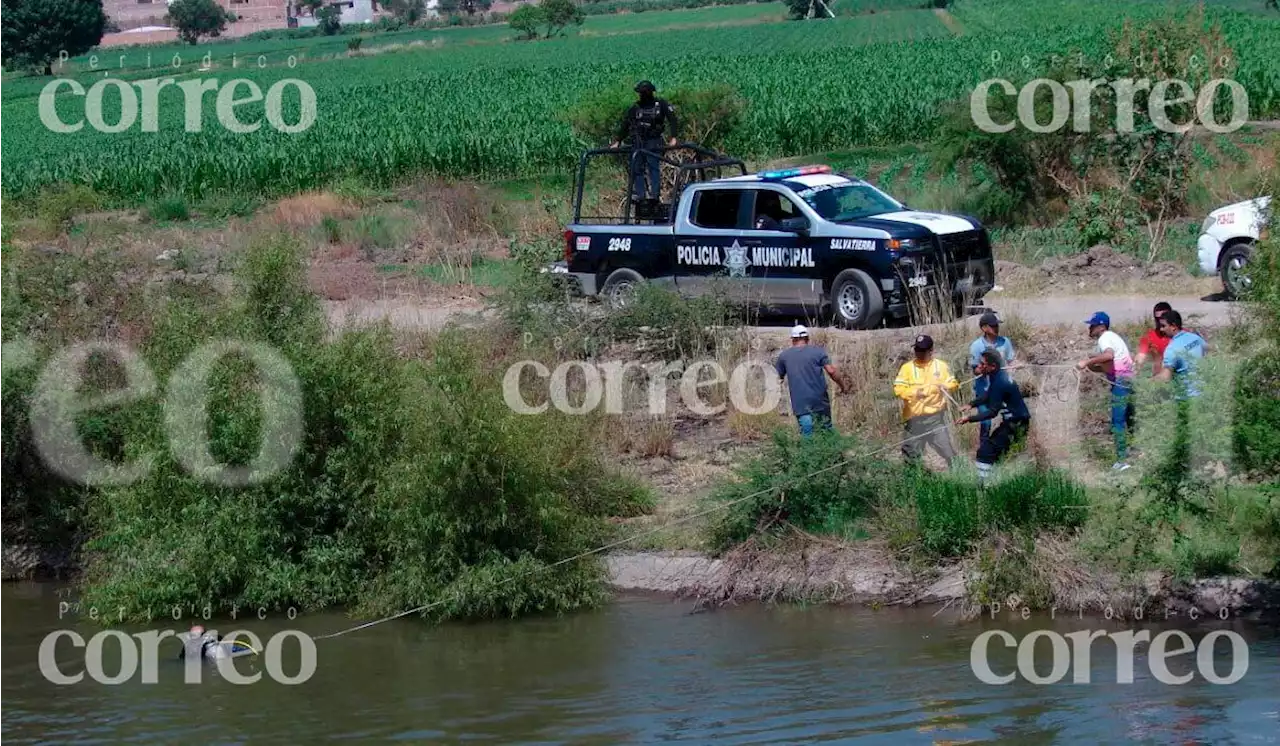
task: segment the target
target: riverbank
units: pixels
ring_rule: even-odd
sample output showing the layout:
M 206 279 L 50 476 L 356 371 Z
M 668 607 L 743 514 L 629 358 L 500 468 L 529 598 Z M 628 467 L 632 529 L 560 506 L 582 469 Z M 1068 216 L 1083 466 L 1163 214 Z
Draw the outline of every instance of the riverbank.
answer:
M 619 553 L 606 557 L 612 587 L 620 591 L 642 591 L 698 601 L 712 607 L 754 602 L 790 602 L 872 606 L 956 606 L 964 617 L 977 617 L 991 610 L 971 604 L 969 586 L 980 579 L 979 574 L 962 563 L 939 566 L 916 575 L 897 565 L 885 553 L 870 549 L 825 546 L 815 543 L 795 552 L 758 554 L 745 563 L 740 555 L 720 559 L 689 551 Z M 1194 619 L 1201 616 L 1258 621 L 1280 620 L 1280 581 L 1254 578 L 1222 577 L 1178 580 L 1165 573 L 1151 570 L 1134 579 L 1099 578 L 1104 582 L 1071 602 L 1055 606 L 1057 612 L 1131 620 L 1139 608 L 1144 616 Z M 1004 603 L 1005 612 L 1019 612 L 1023 608 L 1014 596 Z
M 891 555 L 875 547 L 836 546 L 816 541 L 792 551 L 754 553 L 749 559 L 740 551 L 719 558 L 689 550 L 612 553 L 603 557 L 609 584 L 616 592 L 645 592 L 681 600 L 696 600 L 703 608 L 717 608 L 754 602 L 843 605 L 952 607 L 965 619 L 990 614 L 990 608 L 972 604 L 970 586 L 980 580 L 980 573 L 966 563 L 941 565 L 916 572 L 894 561 Z M 1148 571 L 1135 578 L 1098 577 L 1099 584 L 1054 607 L 1058 613 L 1131 620 L 1137 608 L 1147 618 L 1177 618 L 1216 617 L 1256 622 L 1280 620 L 1280 580 L 1233 577 L 1178 579 L 1160 571 Z M 7 582 L 62 579 L 74 576 L 76 569 L 71 553 L 49 551 L 30 546 L 10 545 L 3 548 L 3 580 Z M 1015 595 L 1003 604 L 1004 612 L 1021 612 L 1019 601 Z

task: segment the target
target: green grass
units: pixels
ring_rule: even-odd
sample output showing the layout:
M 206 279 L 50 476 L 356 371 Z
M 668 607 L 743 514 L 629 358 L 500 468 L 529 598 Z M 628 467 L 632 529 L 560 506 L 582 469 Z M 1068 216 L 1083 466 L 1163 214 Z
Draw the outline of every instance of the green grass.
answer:
M 1100 12 L 1097 0 L 1065 0 L 1028 7 L 1008 0 L 971 0 L 955 10 L 976 32 L 955 38 L 930 10 L 895 10 L 818 22 L 756 22 L 776 7 L 762 4 L 592 17 L 577 35 L 536 42 L 509 42 L 505 27 L 415 30 L 374 35 L 364 51 L 392 44 L 425 43 L 393 53 L 321 59 L 346 39 L 273 39 L 151 50 L 153 57 L 171 51 L 214 55 L 214 74 L 226 80 L 231 53 L 242 62 L 233 74 L 253 80 L 263 91 L 284 78 L 302 79 L 317 93 L 317 120 L 300 134 L 283 134 L 266 125 L 252 134 L 231 134 L 217 122 L 211 95 L 204 109 L 203 132 L 184 132 L 185 101 L 173 85 L 160 93 L 160 132 L 104 134 L 87 127 L 73 134 L 52 133 L 40 122 L 35 104 L 44 79 L 10 77 L 1 94 L 12 160 L 2 179 L 6 196 L 25 197 L 59 181 L 86 184 L 110 198 L 145 200 L 176 193 L 197 201 L 207 192 L 235 190 L 268 198 L 351 178 L 382 186 L 413 173 L 484 180 L 523 178 L 571 170 L 583 146 L 561 115 L 600 91 L 628 89 L 637 78 L 653 78 L 661 91 L 729 80 L 750 104 L 741 123 L 727 138 L 724 148 L 746 158 L 772 158 L 842 149 L 926 141 L 936 134 L 940 104 L 965 96 L 977 82 L 993 76 L 1034 77 L 1054 54 L 1078 48 L 1095 55 L 1105 48 L 1107 31 L 1125 20 L 1113 12 Z M 1217 9 L 1231 40 L 1241 49 L 1238 79 L 1246 86 L 1255 118 L 1280 110 L 1280 22 Z M 82 117 L 84 101 L 64 90 L 56 104 L 65 122 Z M 127 50 L 125 78 L 151 76 L 141 50 Z M 1142 2 L 1125 13 L 1140 21 L 1163 7 Z M 298 119 L 295 93 L 286 95 L 285 120 Z M 261 102 L 241 106 L 245 121 L 262 116 Z M 194 59 L 175 73 L 175 79 L 193 76 Z M 98 76 L 83 73 L 72 76 L 89 86 Z M 242 64 L 262 53 L 269 66 Z M 291 52 L 299 53 L 296 69 L 283 64 Z
M 492 259 L 481 256 L 472 257 L 469 265 L 459 264 L 439 264 L 422 266 L 419 271 L 422 275 L 438 283 L 446 285 L 472 285 L 497 288 L 508 287 L 516 280 L 522 270 L 515 261 L 508 259 Z

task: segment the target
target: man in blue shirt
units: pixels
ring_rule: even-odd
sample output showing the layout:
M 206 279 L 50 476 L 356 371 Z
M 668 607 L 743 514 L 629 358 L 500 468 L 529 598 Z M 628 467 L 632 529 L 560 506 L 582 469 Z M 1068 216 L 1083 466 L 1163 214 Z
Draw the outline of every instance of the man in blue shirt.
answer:
M 1160 379 L 1166 381 L 1174 380 L 1177 385 L 1179 399 L 1184 400 L 1200 396 L 1200 382 L 1197 371 L 1198 361 L 1204 357 L 1208 350 L 1207 344 L 1203 338 L 1182 328 L 1183 320 L 1177 311 L 1169 310 L 1159 320 L 1160 331 L 1170 339 L 1163 355 L 1163 368 L 1159 375 Z
M 977 371 L 986 381 L 985 394 L 970 405 L 976 408 L 977 414 L 957 419 L 957 424 L 972 422 L 990 422 L 997 414 L 1001 414 L 1001 422 L 986 440 L 979 444 L 976 460 L 979 478 L 984 483 L 988 480 L 996 462 L 1025 438 L 1029 428 L 1030 414 L 1018 387 L 1003 370 L 1003 360 L 1000 354 L 994 350 L 984 350 L 980 356 Z
M 975 398 L 981 398 L 986 394 L 987 378 L 977 371 L 983 351 L 993 350 L 1001 355 L 1004 366 L 1010 366 L 1015 360 L 1014 347 L 1008 338 L 999 334 L 999 319 L 993 312 L 986 312 L 979 319 L 981 336 L 971 343 L 969 350 L 969 367 L 977 377 L 974 383 Z M 991 432 L 991 420 L 984 420 L 980 423 L 979 436 L 979 443 L 985 443 Z
M 802 325 L 796 325 L 791 332 L 792 346 L 780 354 L 775 365 L 778 375 L 788 383 L 793 413 L 797 418 L 801 434 L 805 437 L 811 436 L 815 425 L 828 430 L 832 429 L 831 405 L 824 373 L 837 383 L 841 395 L 850 388 L 843 376 L 832 363 L 825 350 L 819 346 L 810 346 L 808 329 Z

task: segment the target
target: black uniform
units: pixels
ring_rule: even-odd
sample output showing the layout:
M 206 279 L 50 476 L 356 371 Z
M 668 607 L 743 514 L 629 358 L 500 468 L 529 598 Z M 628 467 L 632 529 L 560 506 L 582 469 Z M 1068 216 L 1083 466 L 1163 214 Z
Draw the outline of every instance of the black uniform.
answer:
M 972 403 L 978 410 L 977 415 L 969 419 L 974 422 L 989 421 L 1002 412 L 1002 422 L 978 448 L 977 461 L 983 464 L 993 464 L 1026 436 L 1030 421 L 1030 413 L 1016 383 L 1012 381 L 1004 371 L 998 370 L 984 376 L 987 381 L 987 390 Z
M 665 144 L 664 130 L 670 125 L 670 137 L 676 137 L 678 125 L 674 109 L 666 100 L 642 94 L 641 100 L 629 108 L 621 123 L 618 140 L 630 143 L 633 147 L 658 152 Z M 658 200 L 660 196 L 660 159 L 656 156 L 640 153 L 631 165 L 633 172 L 633 193 L 636 199 Z M 641 177 L 647 177 L 647 191 L 641 181 Z

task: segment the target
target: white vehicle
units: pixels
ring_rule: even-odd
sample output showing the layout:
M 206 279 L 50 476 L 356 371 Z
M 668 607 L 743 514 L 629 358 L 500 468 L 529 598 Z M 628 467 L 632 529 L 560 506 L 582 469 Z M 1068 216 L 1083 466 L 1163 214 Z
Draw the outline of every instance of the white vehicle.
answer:
M 1221 207 L 1211 212 L 1202 225 L 1202 233 L 1197 242 L 1199 263 L 1203 272 L 1220 274 L 1224 290 L 1229 297 L 1238 297 L 1248 289 L 1250 282 L 1244 270 L 1259 239 L 1265 235 L 1270 213 L 1271 196 L 1266 196 Z

